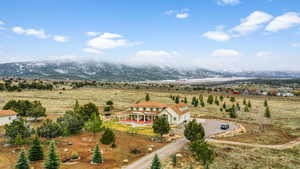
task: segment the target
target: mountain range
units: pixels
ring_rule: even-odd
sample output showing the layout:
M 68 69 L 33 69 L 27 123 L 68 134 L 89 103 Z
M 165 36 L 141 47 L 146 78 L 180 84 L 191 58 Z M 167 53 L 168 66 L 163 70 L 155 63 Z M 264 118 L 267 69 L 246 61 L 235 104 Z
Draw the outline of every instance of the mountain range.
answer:
M 65 61 L 40 61 L 38 62 L 24 62 L 4 63 L 0 64 L 0 77 L 10 77 L 33 78 L 56 79 L 86 80 L 122 81 L 134 81 L 157 80 L 166 80 L 189 79 L 197 79 L 219 77 L 240 77 L 263 78 L 300 78 L 300 72 L 265 71 L 235 72 L 214 71 L 200 68 L 180 68 L 164 66 L 164 67 L 152 65 L 131 65 L 114 63 L 104 62 L 87 62 Z

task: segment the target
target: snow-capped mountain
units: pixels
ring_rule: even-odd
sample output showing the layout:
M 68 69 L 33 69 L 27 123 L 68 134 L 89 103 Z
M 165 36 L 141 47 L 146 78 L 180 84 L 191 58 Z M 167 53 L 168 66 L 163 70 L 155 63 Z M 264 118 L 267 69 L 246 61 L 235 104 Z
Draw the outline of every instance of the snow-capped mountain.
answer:
M 133 81 L 156 80 L 166 80 L 189 79 L 196 79 L 216 77 L 235 77 L 268 78 L 300 78 L 300 73 L 298 72 L 263 71 L 241 72 L 236 73 L 226 72 L 220 72 L 197 68 L 185 68 L 163 67 L 152 65 L 138 65 L 140 66 L 103 62 L 86 62 L 64 61 L 45 61 L 41 62 L 24 62 L 6 63 L 0 64 L 0 77 L 11 77 L 34 78 L 57 79 L 87 80 L 95 80 L 118 81 Z

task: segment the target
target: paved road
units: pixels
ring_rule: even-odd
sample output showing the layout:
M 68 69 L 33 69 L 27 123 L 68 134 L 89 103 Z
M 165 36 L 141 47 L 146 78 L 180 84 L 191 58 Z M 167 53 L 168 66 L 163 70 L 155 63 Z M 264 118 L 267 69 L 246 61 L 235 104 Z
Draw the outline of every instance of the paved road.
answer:
M 127 169 L 147 169 L 150 167 L 155 154 L 157 154 L 161 160 L 164 160 L 168 158 L 173 154 L 181 150 L 183 146 L 189 142 L 188 140 L 183 137 L 175 141 L 152 153 L 145 156 L 134 162 L 126 167 L 124 168 Z M 224 123 L 221 121 L 215 120 L 197 119 L 198 122 L 202 124 L 205 130 L 206 136 L 207 137 L 214 134 L 223 132 L 225 131 L 220 129 L 220 124 Z M 230 127 L 227 131 L 229 130 L 233 130 L 237 129 L 237 126 L 231 123 L 229 123 Z M 176 133 L 183 134 L 183 128 L 177 130 Z

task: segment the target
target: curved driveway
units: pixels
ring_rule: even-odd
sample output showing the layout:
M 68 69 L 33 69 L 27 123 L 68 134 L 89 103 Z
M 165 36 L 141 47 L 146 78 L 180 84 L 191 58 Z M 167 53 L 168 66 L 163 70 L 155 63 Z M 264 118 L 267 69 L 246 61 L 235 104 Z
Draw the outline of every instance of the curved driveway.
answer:
M 160 160 L 164 160 L 168 158 L 173 154 L 181 150 L 183 146 L 189 142 L 188 140 L 183 137 L 179 139 L 178 139 L 171 143 L 165 146 L 160 149 L 153 152 L 152 153 L 145 156 L 130 164 L 126 167 L 123 169 L 147 169 L 150 167 L 155 154 L 159 155 Z M 224 132 L 225 131 L 220 129 L 220 125 L 225 122 L 223 122 L 218 120 L 204 119 L 197 119 L 197 122 L 202 123 L 203 126 L 205 130 L 206 136 L 207 137 L 215 134 Z M 237 126 L 232 123 L 228 123 L 230 126 L 228 130 L 234 130 L 238 128 Z M 183 130 L 185 129 L 177 129 L 176 133 L 183 135 Z

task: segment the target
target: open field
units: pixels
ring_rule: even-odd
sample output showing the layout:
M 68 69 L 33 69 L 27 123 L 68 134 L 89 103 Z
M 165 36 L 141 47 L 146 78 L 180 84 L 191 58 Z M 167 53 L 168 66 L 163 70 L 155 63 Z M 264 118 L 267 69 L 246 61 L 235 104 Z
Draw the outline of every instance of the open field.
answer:
M 205 102 L 209 93 L 189 92 L 163 91 L 129 90 L 121 89 L 111 89 L 89 88 L 80 88 L 82 89 L 66 90 L 44 91 L 33 91 L 11 92 L 0 92 L 0 108 L 10 99 L 18 99 L 39 100 L 47 109 L 47 113 L 62 113 L 67 110 L 70 110 L 77 99 L 81 105 L 90 102 L 97 104 L 100 108 L 108 100 L 112 100 L 114 103 L 115 110 L 123 110 L 132 104 L 143 99 L 146 93 L 150 93 L 151 101 L 155 101 L 163 103 L 175 103 L 169 98 L 170 94 L 175 95 L 178 95 L 182 97 L 186 96 L 190 104 L 192 97 L 196 96 L 197 98 L 201 93 L 204 97 Z M 240 103 L 242 110 L 243 108 L 242 102 L 244 98 L 251 101 L 252 107 L 249 112 L 239 112 L 237 120 L 259 124 L 263 123 L 267 125 L 273 125 L 287 132 L 292 137 L 300 137 L 300 97 L 264 97 L 260 96 L 256 97 L 253 96 L 249 97 L 235 96 L 238 103 Z M 206 102 L 205 108 L 189 106 L 193 115 L 210 116 L 227 119 L 229 118 L 228 113 L 219 111 L 223 103 L 218 106 L 214 104 L 209 106 Z M 264 119 L 263 116 L 265 110 L 263 103 L 265 99 L 267 99 L 272 115 L 272 119 L 268 120 Z M 229 108 L 232 104 L 226 95 L 224 100 Z M 216 96 L 220 94 L 212 94 Z
M 222 145 L 218 144 L 216 145 L 212 145 L 215 151 L 216 155 L 214 162 L 210 166 L 211 169 L 263 169 L 296 169 L 300 168 L 300 164 L 299 160 L 300 156 L 300 145 L 292 149 L 280 150 L 265 149 L 236 146 Z M 185 146 L 179 153 L 183 155 L 183 158 L 179 158 L 177 167 L 173 167 L 171 164 L 171 158 L 167 161 L 164 162 L 165 169 L 186 169 L 191 165 L 195 168 L 199 169 L 202 168 L 201 165 L 192 158 L 190 153 Z

